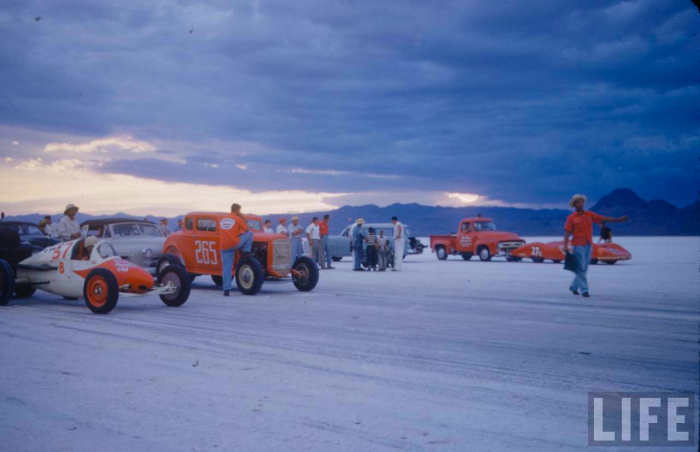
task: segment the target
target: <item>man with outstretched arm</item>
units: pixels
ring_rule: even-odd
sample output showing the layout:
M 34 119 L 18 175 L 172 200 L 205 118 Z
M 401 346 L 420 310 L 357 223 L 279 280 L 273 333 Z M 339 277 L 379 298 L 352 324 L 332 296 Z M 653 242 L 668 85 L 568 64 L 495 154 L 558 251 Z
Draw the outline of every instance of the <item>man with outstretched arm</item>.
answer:
M 573 247 L 573 254 L 576 264 L 575 276 L 573 281 L 570 286 L 570 291 L 575 295 L 579 295 L 579 290 L 584 297 L 589 297 L 589 291 L 587 277 L 587 269 L 590 262 L 593 242 L 592 235 L 593 227 L 593 223 L 612 222 L 622 222 L 627 221 L 627 215 L 617 218 L 609 217 L 597 214 L 593 212 L 584 210 L 584 205 L 587 199 L 585 195 L 577 194 L 570 199 L 570 206 L 575 208 L 574 212 L 568 216 L 564 229 L 564 249 L 566 253 L 570 253 L 569 246 L 569 239 L 572 235 L 571 244 Z

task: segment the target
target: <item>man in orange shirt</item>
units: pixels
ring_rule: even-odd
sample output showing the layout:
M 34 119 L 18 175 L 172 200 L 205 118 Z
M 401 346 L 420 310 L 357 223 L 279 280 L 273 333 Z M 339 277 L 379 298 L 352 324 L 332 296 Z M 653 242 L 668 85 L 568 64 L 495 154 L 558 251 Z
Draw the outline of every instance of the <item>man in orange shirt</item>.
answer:
M 570 286 L 571 292 L 575 295 L 579 295 L 579 289 L 584 297 L 589 297 L 587 277 L 587 269 L 590 261 L 593 241 L 592 237 L 593 223 L 612 222 L 622 222 L 627 221 L 627 216 L 616 218 L 599 215 L 593 212 L 584 210 L 584 205 L 587 199 L 585 195 L 575 194 L 570 201 L 570 206 L 575 208 L 575 211 L 569 215 L 565 223 L 564 246 L 565 251 L 569 254 L 569 239 L 572 235 L 571 245 L 573 246 L 573 255 L 576 262 L 576 266 L 575 277 Z
M 242 249 L 245 253 L 242 258 L 246 258 L 252 247 L 253 239 L 253 233 L 250 231 L 247 223 L 240 213 L 241 205 L 233 203 L 231 207 L 231 214 L 219 220 L 220 238 L 220 251 L 223 269 L 222 274 L 224 296 L 229 296 L 231 286 L 233 263 L 235 253 L 238 249 Z

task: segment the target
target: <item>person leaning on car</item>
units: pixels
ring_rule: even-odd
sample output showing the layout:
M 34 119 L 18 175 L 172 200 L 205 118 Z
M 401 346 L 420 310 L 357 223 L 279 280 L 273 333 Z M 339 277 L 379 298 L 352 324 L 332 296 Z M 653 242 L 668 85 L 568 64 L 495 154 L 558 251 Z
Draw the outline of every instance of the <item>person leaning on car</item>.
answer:
M 593 223 L 612 222 L 622 222 L 627 221 L 627 215 L 617 218 L 603 216 L 593 212 L 584 210 L 584 205 L 587 199 L 585 195 L 575 194 L 568 204 L 576 210 L 567 217 L 564 229 L 564 248 L 565 252 L 569 253 L 569 237 L 572 236 L 571 243 L 573 247 L 573 256 L 576 263 L 575 277 L 569 289 L 574 295 L 579 295 L 579 289 L 584 297 L 589 297 L 589 291 L 587 277 L 587 270 L 591 257 L 593 238 L 592 240 Z
M 79 208 L 73 204 L 68 204 L 64 212 L 64 217 L 60 220 L 58 225 L 59 237 L 63 242 L 81 238 L 81 231 L 79 223 L 75 218 Z
M 233 203 L 231 207 L 231 213 L 219 220 L 220 236 L 220 251 L 223 269 L 222 274 L 224 296 L 229 296 L 231 285 L 234 256 L 237 250 L 242 249 L 246 254 L 251 252 L 253 240 L 253 233 L 250 231 L 247 223 L 240 213 L 241 205 Z

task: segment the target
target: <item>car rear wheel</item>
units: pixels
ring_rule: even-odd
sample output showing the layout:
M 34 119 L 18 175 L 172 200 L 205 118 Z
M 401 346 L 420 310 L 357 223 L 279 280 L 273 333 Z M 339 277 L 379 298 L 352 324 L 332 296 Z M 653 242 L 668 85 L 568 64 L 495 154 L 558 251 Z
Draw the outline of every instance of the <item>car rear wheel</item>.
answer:
M 605 263 L 609 265 L 613 265 L 617 263 L 617 260 L 608 260 L 610 261 L 605 261 Z
M 473 256 L 473 254 L 471 253 L 462 253 L 461 255 L 462 259 L 466 261 L 470 260 Z
M 563 261 L 559 260 L 553 260 L 554 263 L 557 264 L 561 263 Z
M 441 260 L 446 260 L 448 256 L 447 253 L 447 252 L 444 246 L 440 246 L 436 247 L 436 254 L 438 259 Z
M 84 282 L 83 291 L 84 298 L 87 306 L 93 313 L 100 314 L 106 314 L 112 311 L 117 304 L 119 295 L 119 286 L 116 278 L 109 270 L 101 268 L 95 268 L 89 273 Z
M 598 259 L 591 259 L 590 264 L 596 265 L 599 262 Z
M 236 268 L 236 276 L 235 278 L 238 289 L 245 295 L 254 295 L 258 293 L 262 286 L 263 282 L 263 272 L 260 264 L 254 257 L 240 261 Z
M 298 276 L 294 275 L 291 277 L 295 286 L 299 291 L 308 292 L 313 290 L 317 285 L 319 277 L 319 270 L 313 261 L 306 257 L 300 257 L 294 263 L 293 268 L 298 274 Z
M 339 262 L 343 259 L 342 255 L 341 257 L 333 256 L 332 259 L 333 262 Z
M 480 260 L 483 261 L 490 261 L 492 257 L 489 248 L 486 246 L 484 246 L 480 248 L 478 252 Z
M 175 292 L 168 294 L 161 294 L 160 298 L 167 306 L 174 307 L 180 306 L 186 302 L 190 294 L 191 288 L 191 274 L 190 276 L 182 265 L 167 265 L 159 275 L 159 279 L 161 286 L 165 286 L 169 284 L 173 286 L 177 289 Z
M 15 288 L 15 283 L 14 274 L 12 268 L 8 262 L 0 259 L 0 306 L 4 306 L 8 303 Z
M 223 277 L 221 276 L 215 275 L 211 275 L 212 281 L 218 286 L 222 286 L 223 284 Z
M 545 259 L 544 258 L 536 257 L 531 257 L 532 261 L 536 263 L 543 263 Z
M 167 266 L 172 265 L 181 265 L 177 257 L 171 254 L 165 254 L 159 258 L 157 264 L 157 273 L 160 277 L 160 275 Z M 159 278 L 157 282 L 160 282 Z
M 33 287 L 29 285 L 24 285 L 20 286 L 15 286 L 15 293 L 18 298 L 28 298 L 32 296 L 36 291 L 37 290 Z

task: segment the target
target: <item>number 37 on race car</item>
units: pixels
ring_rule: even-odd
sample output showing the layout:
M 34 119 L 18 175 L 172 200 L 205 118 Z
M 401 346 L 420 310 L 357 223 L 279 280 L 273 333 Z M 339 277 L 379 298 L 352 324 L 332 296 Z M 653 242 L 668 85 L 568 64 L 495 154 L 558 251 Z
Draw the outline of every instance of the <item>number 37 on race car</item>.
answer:
M 99 314 L 106 314 L 113 310 L 120 297 L 130 297 L 148 295 L 158 295 L 167 306 L 180 306 L 186 302 L 190 293 L 190 277 L 181 265 L 171 265 L 161 271 L 158 276 L 158 284 L 144 268 L 122 259 L 109 242 L 90 237 L 59 244 L 48 248 L 15 265 L 0 259 L 0 306 L 7 304 L 13 291 L 21 298 L 29 297 L 38 289 L 70 299 L 84 298 L 87 307 L 93 312 Z

